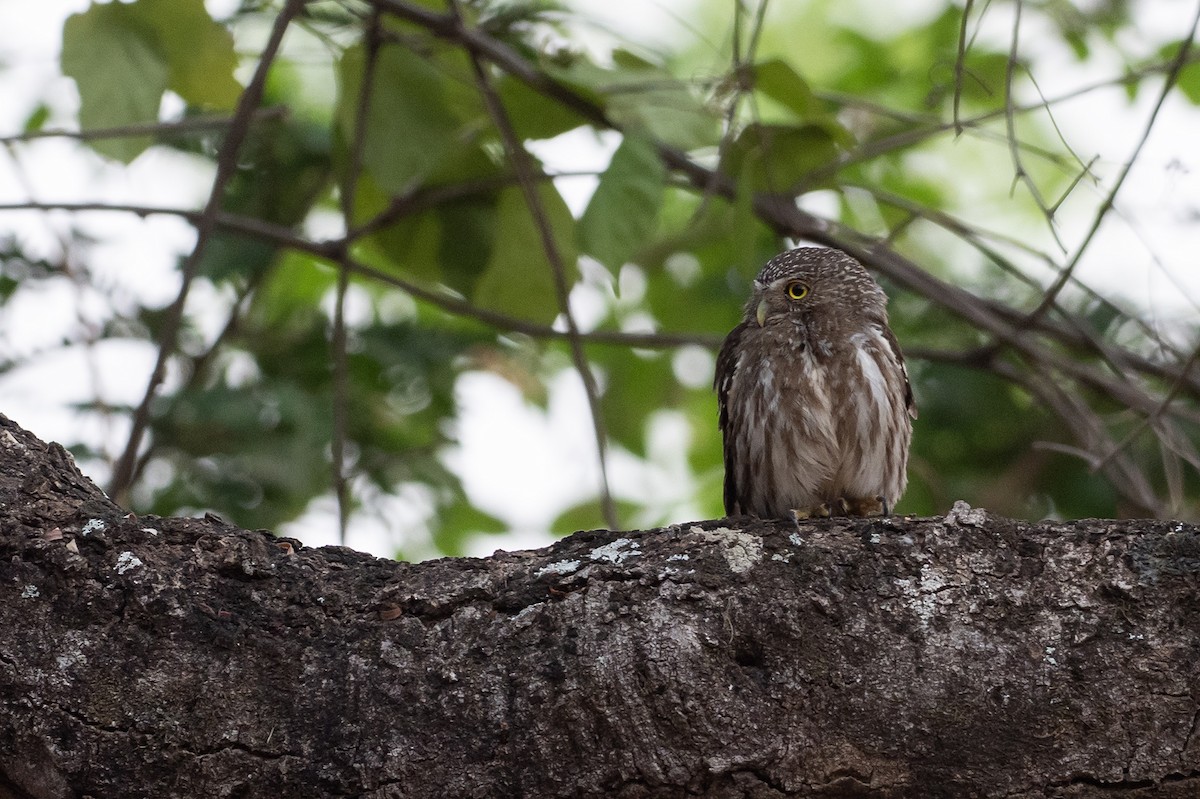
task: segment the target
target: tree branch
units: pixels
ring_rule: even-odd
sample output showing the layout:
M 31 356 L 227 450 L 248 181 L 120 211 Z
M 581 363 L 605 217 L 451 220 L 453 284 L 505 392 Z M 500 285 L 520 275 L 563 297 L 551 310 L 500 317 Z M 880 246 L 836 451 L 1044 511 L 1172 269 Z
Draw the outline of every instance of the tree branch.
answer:
M 1027 320 L 1031 323 L 1045 313 L 1053 303 L 1074 272 L 1114 204 L 1116 197 L 1137 160 L 1173 87 L 1177 82 L 1179 74 L 1188 62 L 1190 51 L 1200 23 L 1200 4 L 1197 5 L 1188 35 L 1181 40 L 1179 53 L 1172 61 L 1157 99 L 1141 135 L 1130 156 L 1123 166 L 1101 205 L 1094 215 L 1091 225 L 1070 259 L 1061 270 L 1057 278 L 1047 289 L 1041 302 L 1029 315 Z
M 116 463 L 109 493 L 121 502 L 131 486 L 142 440 L 150 419 L 151 405 L 165 376 L 167 361 L 175 351 L 187 297 L 215 226 L 214 218 L 220 210 L 225 188 L 237 168 L 237 157 L 263 95 L 267 75 L 290 21 L 303 7 L 306 0 L 288 0 L 275 21 L 253 77 L 240 98 L 217 161 L 216 174 L 207 204 L 197 223 L 197 242 L 182 267 L 181 283 L 178 295 L 166 312 L 157 358 L 142 399 L 133 414 L 130 433 L 124 451 Z
M 467 51 L 476 83 L 489 114 L 500 133 L 509 160 L 517 177 L 527 207 L 535 223 L 544 252 L 551 269 L 557 302 L 567 328 L 567 340 L 574 365 L 583 385 L 589 408 L 596 445 L 600 477 L 600 501 L 602 512 L 609 529 L 621 529 L 609 483 L 607 459 L 607 435 L 600 406 L 598 388 L 586 356 L 578 327 L 570 306 L 570 287 L 563 259 L 540 197 L 529 155 L 514 129 L 502 102 L 491 83 L 487 73 L 474 51 Z M 450 0 L 450 5 L 459 27 L 466 31 L 457 0 Z
M 1020 523 L 957 504 L 946 518 L 836 519 L 796 523 L 733 518 L 630 533 L 583 532 L 540 550 L 405 565 L 336 547 L 316 549 L 208 519 L 133 517 L 79 475 L 65 450 L 39 441 L 0 415 L 0 748 L 0 794 L 27 799 L 70 796 L 390 797 L 536 796 L 541 797 L 734 796 L 875 797 L 988 796 L 1101 798 L 1123 790 L 1137 796 L 1185 799 L 1200 790 L 1200 749 L 1197 744 L 1200 625 L 1195 624 L 1200 528 L 1175 522 Z
M 23 143 L 45 138 L 67 138 L 83 141 L 150 136 L 164 137 L 211 131 L 225 131 L 231 126 L 235 118 L 221 115 L 199 115 L 173 121 L 143 123 L 75 131 L 59 129 L 47 129 L 0 137 L 0 145 Z M 253 113 L 253 123 L 285 117 L 288 109 L 281 107 L 256 109 Z

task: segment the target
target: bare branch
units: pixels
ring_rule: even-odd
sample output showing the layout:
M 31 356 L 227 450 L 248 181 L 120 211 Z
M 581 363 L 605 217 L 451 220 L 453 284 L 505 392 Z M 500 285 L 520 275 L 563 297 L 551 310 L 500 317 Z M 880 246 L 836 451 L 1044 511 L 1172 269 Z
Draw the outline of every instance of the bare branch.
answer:
M 349 285 L 349 269 L 343 263 L 339 268 L 335 299 L 333 326 L 330 343 L 333 366 L 331 465 L 334 492 L 338 507 L 339 540 L 344 546 L 347 538 L 350 510 L 350 500 L 345 458 L 348 433 L 349 377 L 345 312 L 345 303 Z M 357 187 L 362 167 L 368 116 L 379 48 L 379 12 L 373 11 L 366 27 L 366 57 L 356 106 L 349 167 L 341 190 L 342 212 L 346 236 L 343 240 L 344 247 L 353 224 Z
M 1029 321 L 1035 320 L 1048 310 L 1077 267 L 1113 205 L 1116 197 L 1137 160 L 1155 125 L 1156 120 L 1188 59 L 1197 30 L 1200 25 L 1200 4 L 1198 4 L 1187 36 L 1181 40 L 1179 52 L 1172 61 L 1161 90 L 1141 135 L 1132 153 L 1119 172 L 1113 185 L 1094 216 L 1092 223 L 1075 252 L 1046 292 L 1042 301 L 1029 315 Z
M 954 88 L 952 110 L 952 116 L 956 135 L 961 135 L 964 129 L 960 120 L 960 110 L 964 73 L 964 66 L 967 49 L 967 30 L 970 16 L 973 6 L 973 0 L 966 0 L 962 11 L 957 50 L 954 68 Z
M 215 226 L 214 218 L 219 211 L 225 188 L 237 168 L 237 157 L 262 97 L 269 68 L 277 53 L 290 20 L 303 8 L 305 0 L 289 0 L 276 19 L 253 77 L 241 96 L 218 158 L 216 174 L 206 207 L 197 224 L 197 242 L 191 253 L 182 266 L 181 285 L 177 296 L 167 311 L 160 340 L 158 356 L 143 397 L 133 415 L 128 441 L 116 465 L 109 493 L 119 502 L 126 502 L 143 437 L 150 420 L 150 406 L 165 376 L 167 361 L 175 351 L 187 296 Z
M 501 100 L 491 84 L 487 71 L 474 52 L 468 51 L 478 87 L 492 120 L 499 130 L 510 162 L 513 166 L 525 201 L 539 234 L 543 250 L 551 267 L 559 308 L 567 327 L 567 339 L 574 364 L 583 384 L 592 420 L 601 480 L 601 507 L 609 529 L 620 529 L 616 509 L 609 486 L 607 460 L 607 436 L 600 406 L 598 389 L 584 350 L 578 327 L 571 310 L 566 267 L 540 197 L 538 187 L 528 153 L 516 133 Z M 457 24 L 464 26 L 457 0 L 450 0 Z
M 119 126 L 72 131 L 63 129 L 47 129 L 0 137 L 0 144 L 16 144 L 47 138 L 68 138 L 84 141 L 151 136 L 166 138 L 200 132 L 227 130 L 232 125 L 234 117 L 219 115 L 200 115 L 175 121 L 141 123 Z M 273 107 L 254 110 L 252 124 L 284 117 L 289 111 L 284 107 Z
M 338 265 L 346 265 L 352 272 L 399 289 L 449 314 L 471 319 L 499 330 L 517 333 L 544 340 L 566 340 L 568 332 L 476 306 L 456 295 L 429 287 L 368 266 L 346 255 L 341 240 L 315 242 L 289 229 L 260 220 L 220 211 L 212 218 L 217 227 L 243 234 L 312 255 Z M 642 333 L 597 330 L 578 334 L 587 343 L 656 350 L 694 345 L 713 350 L 719 349 L 723 336 L 701 332 L 666 332 Z M 158 214 L 178 217 L 197 225 L 204 214 L 193 210 L 119 204 L 91 203 L 31 203 L 0 203 L 0 210 L 23 210 L 128 213 L 143 217 Z

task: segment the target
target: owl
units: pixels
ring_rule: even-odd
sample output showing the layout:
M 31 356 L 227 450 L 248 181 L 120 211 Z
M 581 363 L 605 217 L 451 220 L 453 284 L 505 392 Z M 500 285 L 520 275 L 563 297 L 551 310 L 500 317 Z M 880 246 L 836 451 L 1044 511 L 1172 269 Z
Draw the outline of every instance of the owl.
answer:
M 751 515 L 766 518 L 888 514 L 904 492 L 913 418 L 917 416 L 904 359 L 889 325 L 884 292 L 858 261 L 835 249 L 806 247 L 787 251 L 771 259 L 755 278 L 743 320 L 726 337 L 717 359 L 714 387 L 718 395 L 719 422 L 724 444 L 724 505 L 728 515 Z

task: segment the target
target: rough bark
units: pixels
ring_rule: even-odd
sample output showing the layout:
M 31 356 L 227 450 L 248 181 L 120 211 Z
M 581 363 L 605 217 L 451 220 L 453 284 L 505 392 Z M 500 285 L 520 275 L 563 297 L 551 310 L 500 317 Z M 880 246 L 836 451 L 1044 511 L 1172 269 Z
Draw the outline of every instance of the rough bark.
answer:
M 634 533 L 580 532 L 544 550 L 407 565 L 333 547 L 319 549 L 202 519 L 133 517 L 106 500 L 58 445 L 45 445 L 0 415 L 0 797 L 102 797 L 871 796 L 1200 796 L 1200 532 L 1189 524 L 1140 521 L 1027 524 L 960 507 L 944 519 L 838 520 L 792 525 L 730 518 Z

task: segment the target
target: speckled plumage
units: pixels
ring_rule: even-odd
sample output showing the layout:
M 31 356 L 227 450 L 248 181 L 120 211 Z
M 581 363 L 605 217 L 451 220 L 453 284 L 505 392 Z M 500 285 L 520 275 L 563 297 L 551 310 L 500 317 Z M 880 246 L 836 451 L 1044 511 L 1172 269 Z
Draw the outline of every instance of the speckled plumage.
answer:
M 857 261 L 837 250 L 811 247 L 787 251 L 768 261 L 755 280 L 743 321 L 729 333 L 718 356 L 715 381 L 724 446 L 726 512 L 769 518 L 846 513 L 858 516 L 890 511 L 904 491 L 912 418 L 917 417 L 901 350 L 888 324 L 885 293 Z

